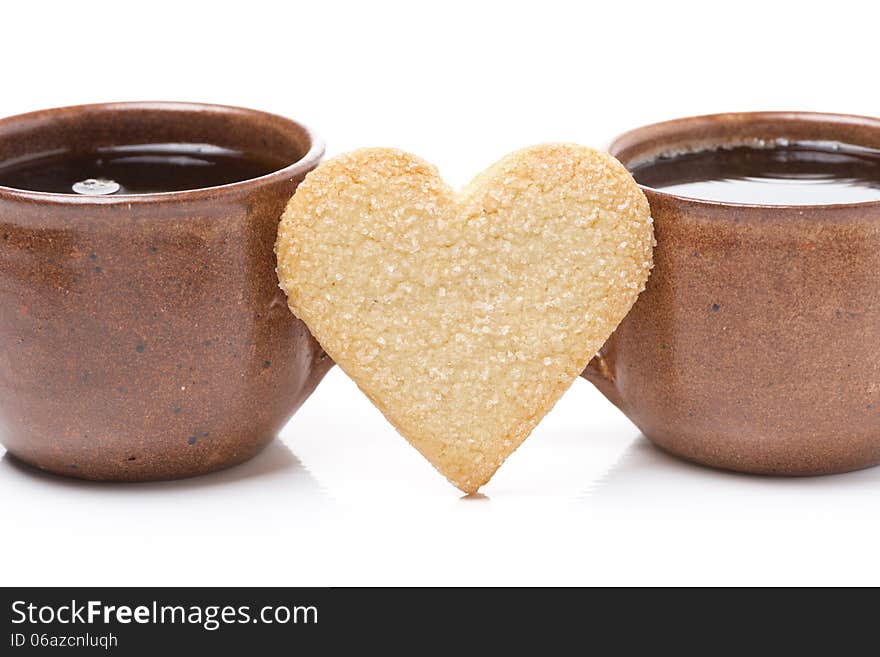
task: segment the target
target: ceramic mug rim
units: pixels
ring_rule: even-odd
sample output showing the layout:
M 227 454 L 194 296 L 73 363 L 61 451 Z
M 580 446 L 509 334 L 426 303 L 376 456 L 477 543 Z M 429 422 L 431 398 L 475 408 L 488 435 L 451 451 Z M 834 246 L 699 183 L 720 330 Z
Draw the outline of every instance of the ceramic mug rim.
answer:
M 627 131 L 614 138 L 609 146 L 609 152 L 625 166 L 638 159 L 624 154 L 627 150 L 645 148 L 659 139 L 684 140 L 690 135 L 694 135 L 700 127 L 721 123 L 740 126 L 758 122 L 805 123 L 828 126 L 848 126 L 856 129 L 875 130 L 880 140 L 880 118 L 861 115 L 819 112 L 795 111 L 755 111 L 751 112 L 728 112 L 690 116 L 645 125 Z M 766 221 L 768 212 L 801 217 L 819 214 L 844 216 L 850 210 L 880 210 L 880 200 L 840 203 L 816 204 L 765 204 L 716 201 L 679 195 L 644 185 L 639 185 L 644 191 L 685 208 L 689 207 L 711 212 L 741 212 L 743 217 L 753 217 Z M 657 152 L 672 150 L 675 146 L 671 145 Z M 865 146 L 855 142 L 854 146 Z M 706 140 L 707 145 L 714 140 Z
M 0 125 L 37 119 L 50 120 L 54 117 L 68 116 L 84 112 L 118 112 L 142 110 L 160 112 L 189 112 L 226 115 L 234 114 L 251 119 L 261 119 L 272 123 L 285 132 L 295 132 L 304 136 L 307 142 L 306 152 L 296 160 L 281 168 L 264 175 L 222 185 L 175 191 L 140 194 L 124 194 L 109 196 L 86 196 L 74 194 L 33 191 L 0 185 L 0 198 L 71 206 L 80 205 L 124 206 L 133 204 L 178 203 L 215 198 L 219 195 L 246 192 L 256 187 L 291 179 L 304 174 L 315 168 L 325 153 L 325 143 L 309 127 L 298 121 L 277 114 L 239 106 L 209 103 L 168 101 L 125 101 L 74 105 L 46 109 L 0 118 Z

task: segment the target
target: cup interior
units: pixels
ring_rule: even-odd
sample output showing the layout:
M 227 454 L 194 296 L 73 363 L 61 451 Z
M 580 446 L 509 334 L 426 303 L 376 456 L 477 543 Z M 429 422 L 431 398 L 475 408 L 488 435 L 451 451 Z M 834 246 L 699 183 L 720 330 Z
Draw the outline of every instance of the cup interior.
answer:
M 608 150 L 627 167 L 633 167 L 662 155 L 701 150 L 721 146 L 746 145 L 760 141 L 788 140 L 792 142 L 836 142 L 880 150 L 880 119 L 858 116 L 818 113 L 773 112 L 719 114 L 679 119 L 645 126 L 625 133 L 614 140 Z
M 236 107 L 189 103 L 144 102 L 88 105 L 47 110 L 7 118 L 0 121 L 0 167 L 13 165 L 29 160 L 60 155 L 90 153 L 105 148 L 151 144 L 205 144 L 231 151 L 258 155 L 279 163 L 281 170 L 315 156 L 320 156 L 321 146 L 306 127 L 296 122 L 277 115 Z

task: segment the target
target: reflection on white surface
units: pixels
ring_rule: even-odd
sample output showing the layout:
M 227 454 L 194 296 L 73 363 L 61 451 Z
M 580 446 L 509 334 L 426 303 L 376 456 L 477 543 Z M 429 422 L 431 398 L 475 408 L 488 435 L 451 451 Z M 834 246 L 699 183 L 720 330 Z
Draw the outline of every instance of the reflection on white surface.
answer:
M 333 503 L 286 445 L 276 440 L 254 458 L 245 464 L 203 476 L 179 480 L 141 483 L 95 482 L 52 475 L 31 467 L 6 453 L 0 461 L 0 484 L 8 499 L 18 499 L 19 503 L 6 505 L 4 518 L 22 531 L 59 533 L 70 536 L 78 533 L 120 535 L 166 534 L 175 536 L 193 534 L 226 534 L 230 532 L 271 533 L 276 514 L 297 509 L 312 510 Z
M 653 446 L 644 436 L 640 436 L 585 496 L 585 500 L 604 506 L 639 506 L 643 510 L 677 509 L 697 513 L 705 513 L 708 507 L 716 513 L 722 510 L 726 513 L 749 509 L 761 513 L 787 509 L 794 510 L 808 509 L 813 513 L 842 506 L 839 510 L 848 513 L 875 509 L 880 503 L 880 468 L 872 468 L 838 475 L 814 477 L 778 477 L 751 475 L 713 469 L 679 459 Z
M 880 505 L 880 468 L 831 477 L 788 479 L 749 476 L 717 471 L 680 461 L 651 446 L 627 420 L 584 381 L 578 381 L 479 496 L 463 497 L 399 436 L 338 368 L 330 375 L 275 442 L 249 463 L 196 479 L 145 484 L 90 483 L 47 475 L 4 457 L 0 462 L 0 523 L 4 527 L 2 584 L 411 585 L 806 583 L 876 583 L 876 510 Z

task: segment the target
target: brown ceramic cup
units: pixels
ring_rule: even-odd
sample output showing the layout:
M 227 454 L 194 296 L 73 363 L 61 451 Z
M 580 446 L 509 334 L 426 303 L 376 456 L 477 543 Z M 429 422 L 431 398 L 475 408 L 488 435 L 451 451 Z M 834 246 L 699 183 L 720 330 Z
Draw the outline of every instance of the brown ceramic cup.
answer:
M 689 199 L 646 188 L 656 228 L 655 268 L 642 295 L 584 374 L 658 446 L 678 456 L 710 466 L 760 474 L 810 475 L 848 471 L 880 463 L 880 202 L 816 206 L 739 205 Z M 643 127 L 617 137 L 610 152 L 629 167 L 663 152 L 745 142 L 757 138 L 841 142 L 880 149 L 880 119 L 811 113 L 739 113 L 690 118 Z
M 240 108 L 182 103 L 124 103 L 61 108 L 0 120 L 0 162 L 45 152 L 93 150 L 97 147 L 149 143 L 203 143 L 285 159 L 290 165 L 262 177 L 212 188 L 144 195 L 92 197 L 30 192 L 0 186 L 0 440 L 15 457 L 44 470 L 89 479 L 139 481 L 196 475 L 240 463 L 263 449 L 311 392 L 331 364 L 304 325 L 291 315 L 276 280 L 273 248 L 279 216 L 298 183 L 319 162 L 324 147 L 306 127 L 279 116 Z

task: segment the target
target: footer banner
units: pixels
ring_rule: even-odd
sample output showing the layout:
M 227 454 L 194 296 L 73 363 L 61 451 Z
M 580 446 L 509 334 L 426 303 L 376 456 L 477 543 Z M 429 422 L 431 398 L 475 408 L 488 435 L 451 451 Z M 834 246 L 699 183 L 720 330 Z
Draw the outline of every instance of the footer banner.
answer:
M 690 643 L 707 651 L 706 636 L 723 637 L 726 647 L 741 645 L 745 651 L 759 635 L 763 646 L 773 645 L 772 635 L 784 639 L 779 646 L 790 646 L 791 636 L 781 612 L 802 603 L 803 611 L 788 627 L 823 627 L 848 596 L 828 591 L 819 598 L 804 592 L 676 590 L 631 589 L 279 588 L 0 588 L 4 634 L 0 638 L 0 655 L 53 654 L 171 655 L 266 655 L 285 654 L 330 655 L 368 652 L 413 654 L 447 652 L 454 654 L 497 654 L 503 644 L 540 655 L 570 654 L 605 645 L 627 654 L 646 641 L 655 648 L 665 645 L 679 650 Z

